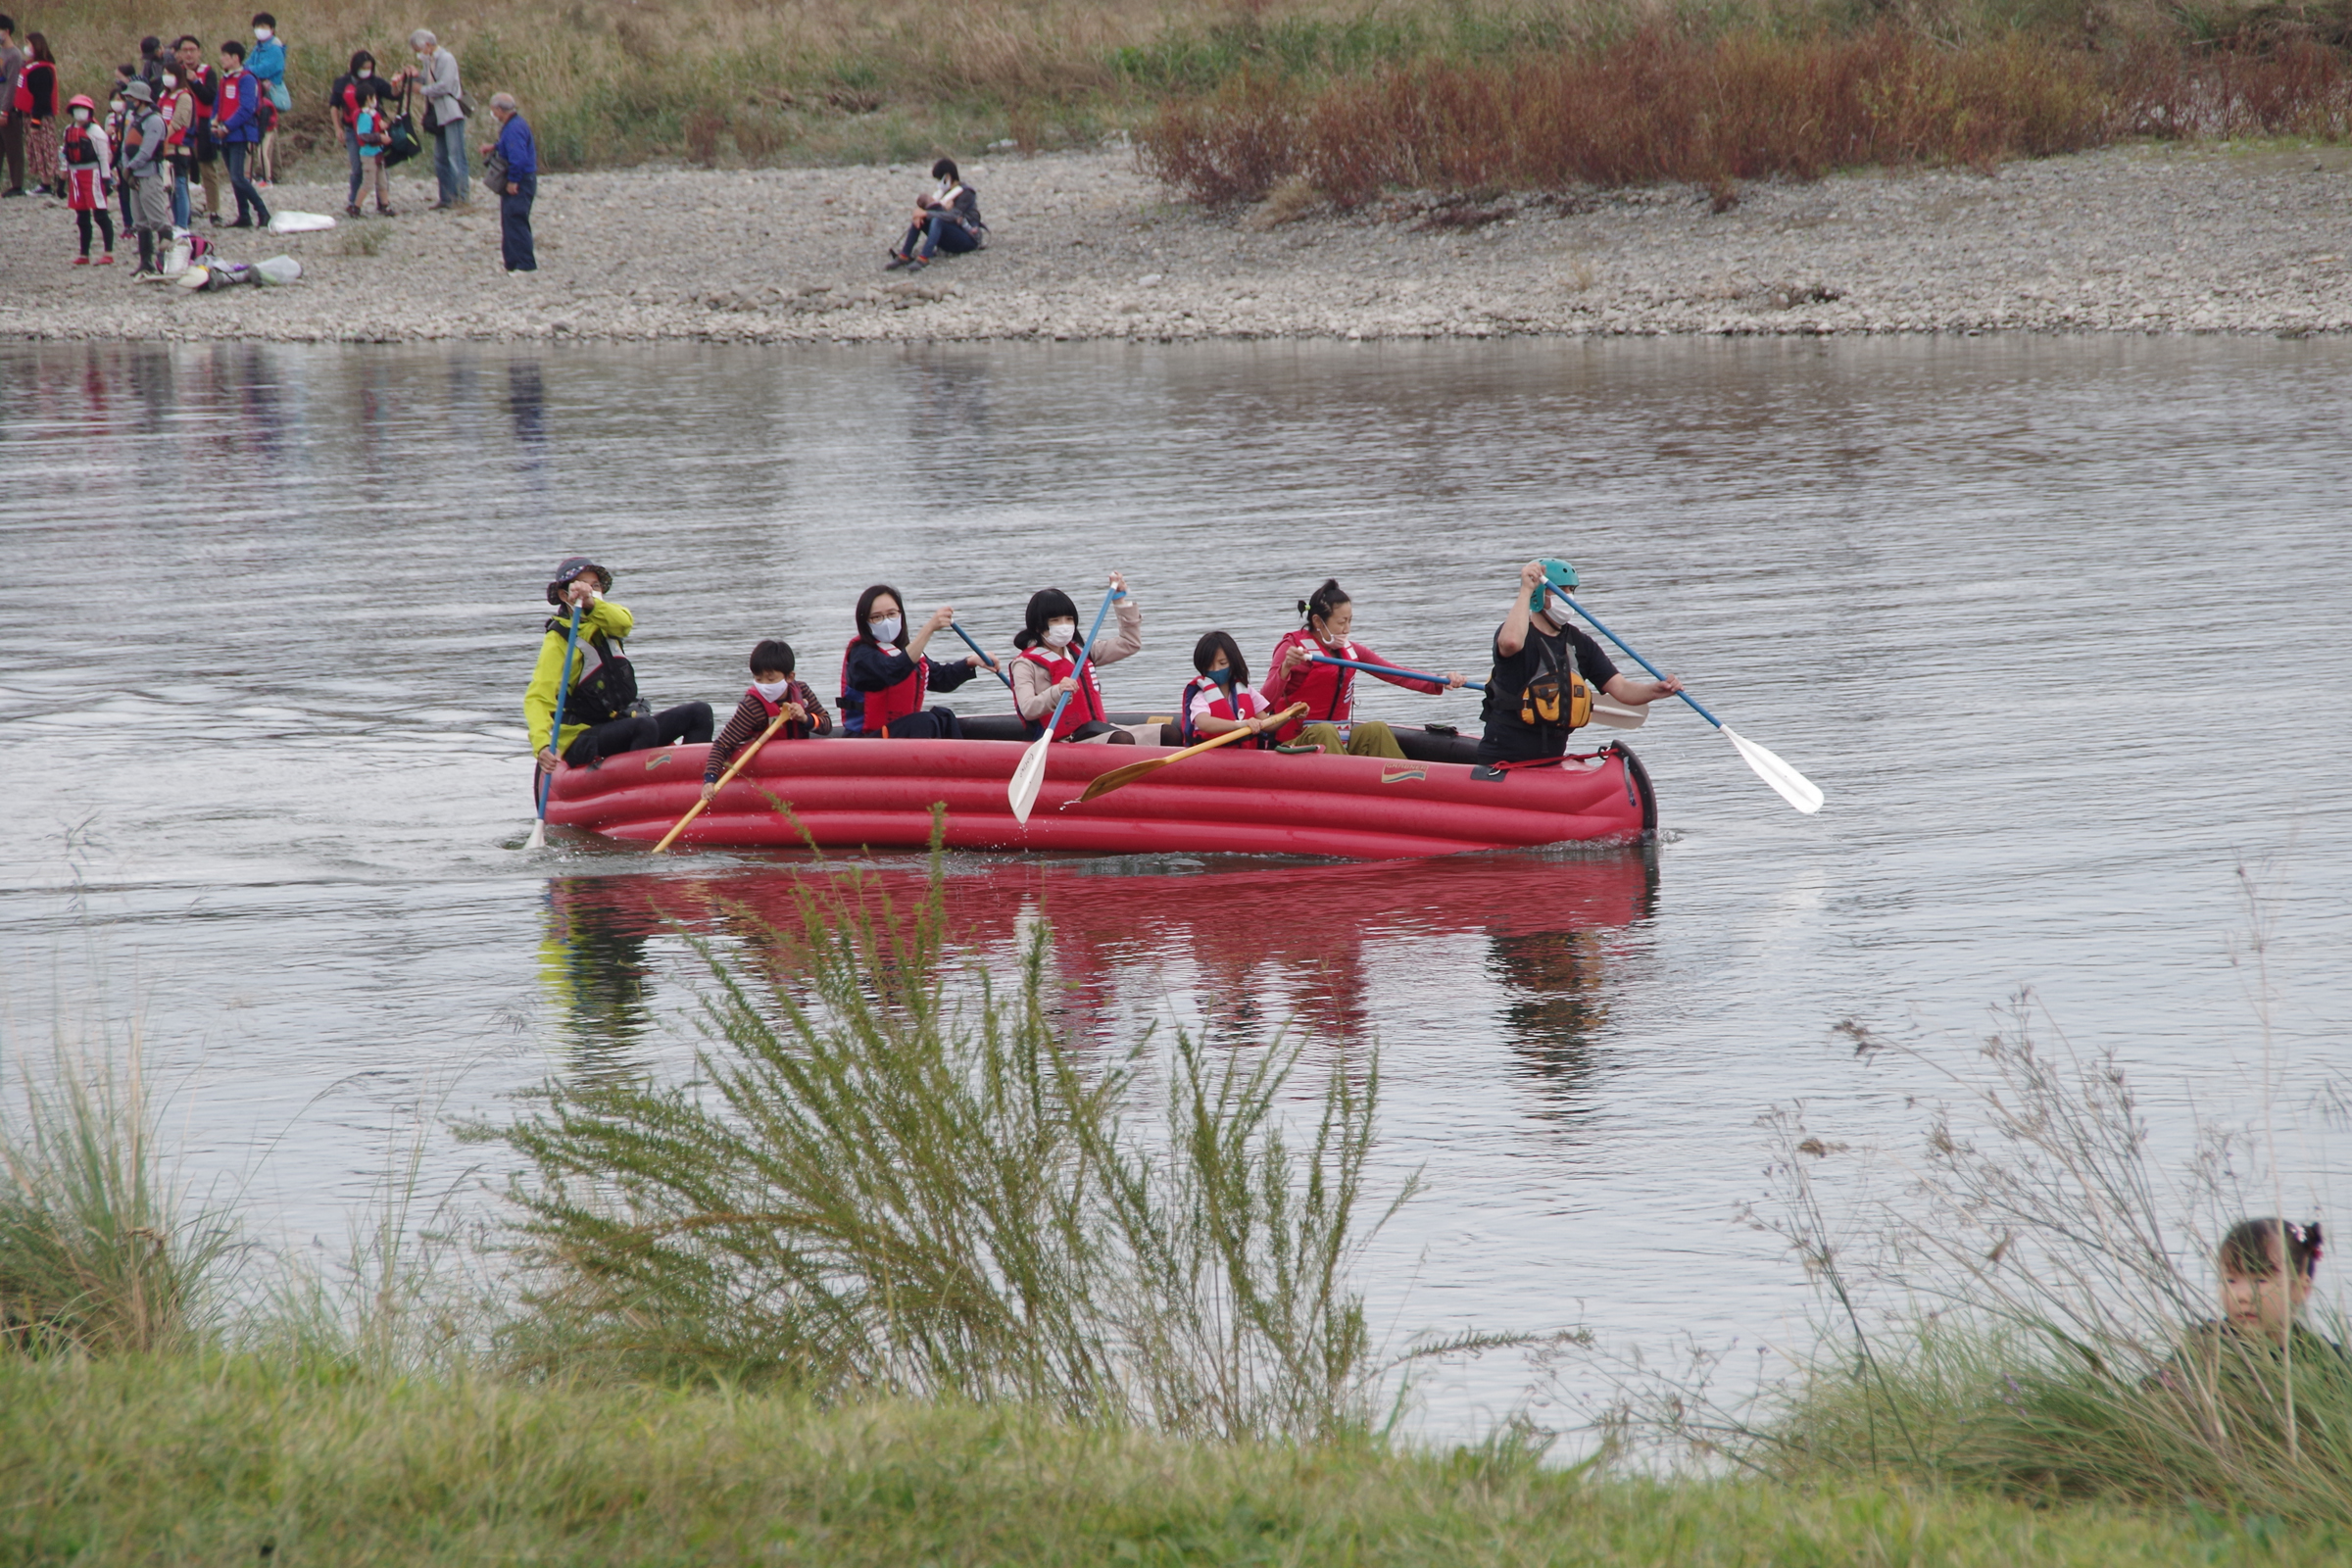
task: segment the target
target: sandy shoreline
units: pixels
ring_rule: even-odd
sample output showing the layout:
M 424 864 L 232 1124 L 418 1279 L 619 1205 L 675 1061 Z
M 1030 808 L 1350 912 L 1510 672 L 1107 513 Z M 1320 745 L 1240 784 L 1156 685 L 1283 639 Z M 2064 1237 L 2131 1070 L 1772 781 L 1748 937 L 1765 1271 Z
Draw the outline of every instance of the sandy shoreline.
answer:
M 61 204 L 28 199 L 0 206 L 0 339 L 361 341 L 574 339 L 778 342 L 963 340 L 2062 331 L 2309 333 L 2352 329 L 2352 150 L 2273 145 L 2251 150 L 2127 148 L 2004 168 L 1994 176 L 1948 171 L 1870 172 L 1806 185 L 1751 187 L 1728 214 L 1687 187 L 1530 202 L 1475 228 L 1316 213 L 1274 226 L 1250 214 L 1207 216 L 1177 201 L 1119 151 L 999 159 L 967 169 L 996 229 L 995 245 L 908 279 L 878 268 L 922 172 L 908 167 L 747 172 L 635 171 L 548 177 L 538 200 L 541 273 L 513 281 L 499 269 L 496 208 L 431 214 L 422 180 L 396 180 L 397 219 L 347 220 L 334 232 L 279 239 L 214 229 L 233 260 L 293 253 L 307 268 L 299 285 L 203 294 L 129 282 L 130 245 L 115 268 L 73 268 L 74 220 Z M 340 213 L 341 178 L 331 186 L 291 182 L 270 194 L 279 209 Z

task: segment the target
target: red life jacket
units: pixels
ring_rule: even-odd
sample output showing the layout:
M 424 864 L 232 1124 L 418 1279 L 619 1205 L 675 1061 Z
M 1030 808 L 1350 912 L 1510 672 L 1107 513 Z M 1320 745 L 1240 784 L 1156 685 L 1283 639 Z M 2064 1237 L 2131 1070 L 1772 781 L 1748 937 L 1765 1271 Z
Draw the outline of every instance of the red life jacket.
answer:
M 222 79 L 217 92 L 213 116 L 216 125 L 224 126 L 237 111 L 242 89 L 241 85 L 251 74 L 240 70 Z
M 68 127 L 63 138 L 63 157 L 66 164 L 74 167 L 95 167 L 99 160 L 89 126 L 77 122 Z
M 193 115 L 189 126 L 176 126 L 173 122 L 178 100 L 189 91 L 183 87 L 168 90 L 156 106 L 156 111 L 163 121 L 166 128 L 166 144 L 168 148 L 177 148 L 185 145 L 188 132 L 193 124 Z
M 1217 694 L 1206 706 L 1206 715 L 1229 720 L 1245 719 L 1265 712 L 1269 707 L 1257 692 L 1240 687 L 1229 694 L 1221 684 L 1204 674 L 1188 683 L 1180 700 L 1179 710 L 1180 744 L 1190 746 L 1209 737 L 1196 731 L 1195 698 L 1203 693 Z M 1270 736 L 1261 734 L 1243 744 L 1263 748 L 1273 744 Z
M 845 649 L 841 680 L 841 697 L 844 713 L 844 728 L 848 733 L 886 737 L 890 721 L 922 710 L 927 705 L 928 660 L 919 658 L 912 660 L 912 671 L 894 685 L 875 692 L 858 692 L 849 684 L 849 657 L 864 638 L 853 637 Z M 861 702 L 862 713 L 854 725 L 848 720 L 851 708 Z
M 808 692 L 798 680 L 788 681 L 783 697 L 772 703 L 754 686 L 747 688 L 746 696 L 759 703 L 769 720 L 773 720 L 782 712 L 786 703 L 800 703 L 810 715 L 808 719 L 788 721 L 778 733 L 786 739 L 808 738 L 814 733 L 813 723 L 817 710 L 813 692 Z
M 1060 704 L 1060 712 L 1054 731 L 1055 740 L 1064 738 L 1085 723 L 1105 720 L 1105 714 L 1092 661 L 1088 660 L 1077 688 L 1065 704 L 1057 696 L 1053 701 Z M 1041 643 L 1022 651 L 1019 657 L 1031 661 L 1047 670 L 1051 682 L 1058 682 L 1077 670 L 1078 661 L 1067 648 L 1056 653 Z M 1027 725 L 1032 739 L 1043 732 L 1043 721 L 1035 721 Z
M 1343 666 L 1311 663 L 1286 680 L 1286 688 L 1280 695 L 1284 708 L 1302 701 L 1308 705 L 1306 713 L 1276 731 L 1277 740 L 1286 742 L 1294 738 L 1304 724 L 1312 722 L 1347 723 L 1352 715 L 1352 686 L 1356 671 Z M 1351 643 L 1335 650 L 1327 649 L 1308 628 L 1300 627 L 1283 636 L 1273 651 L 1271 667 L 1279 673 L 1284 660 L 1293 646 L 1302 646 L 1308 655 L 1335 652 L 1342 658 L 1361 658 L 1364 652 Z

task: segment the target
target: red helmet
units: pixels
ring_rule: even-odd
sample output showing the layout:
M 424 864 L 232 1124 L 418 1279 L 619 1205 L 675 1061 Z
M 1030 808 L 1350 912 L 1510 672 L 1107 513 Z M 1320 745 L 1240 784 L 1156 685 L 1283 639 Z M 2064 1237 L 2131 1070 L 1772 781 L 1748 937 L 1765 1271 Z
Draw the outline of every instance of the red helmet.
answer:
M 87 109 L 94 115 L 97 107 L 94 101 L 87 95 L 82 94 L 70 99 L 67 106 L 70 111 L 75 108 Z

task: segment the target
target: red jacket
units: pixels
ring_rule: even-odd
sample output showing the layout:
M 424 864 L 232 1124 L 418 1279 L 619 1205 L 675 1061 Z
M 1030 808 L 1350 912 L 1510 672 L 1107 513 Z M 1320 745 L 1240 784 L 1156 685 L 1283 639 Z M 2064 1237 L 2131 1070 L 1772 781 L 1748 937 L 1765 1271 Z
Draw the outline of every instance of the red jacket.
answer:
M 1303 700 L 1309 711 L 1276 731 L 1277 742 L 1290 742 L 1305 724 L 1316 722 L 1346 723 L 1351 718 L 1353 684 L 1357 671 L 1341 666 L 1309 663 L 1286 674 L 1282 666 L 1291 648 L 1303 646 L 1308 654 L 1324 653 L 1364 662 L 1388 665 L 1389 662 L 1365 645 L 1349 642 L 1331 649 L 1324 646 L 1308 628 L 1302 627 L 1288 633 L 1274 648 L 1270 673 L 1261 688 L 1270 708 L 1284 709 Z M 1432 696 L 1446 690 L 1441 684 L 1384 672 L 1376 678 Z

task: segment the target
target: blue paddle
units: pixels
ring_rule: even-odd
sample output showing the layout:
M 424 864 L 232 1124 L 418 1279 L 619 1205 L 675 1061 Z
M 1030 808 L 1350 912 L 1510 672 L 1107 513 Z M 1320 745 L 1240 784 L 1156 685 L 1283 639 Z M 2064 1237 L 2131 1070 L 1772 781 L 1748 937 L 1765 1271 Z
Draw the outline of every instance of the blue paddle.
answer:
M 1017 766 L 1008 789 L 1008 804 L 1016 821 L 1025 825 L 1041 786 L 1049 749 L 1053 741 L 1059 717 L 1075 689 L 1063 693 L 1051 711 L 1040 737 L 1030 745 Z M 1107 590 L 1073 674 L 1074 682 L 1083 678 L 1102 622 L 1121 590 L 1115 587 Z
M 550 746 L 561 756 L 562 722 L 571 678 L 571 661 L 576 650 L 582 608 L 576 602 L 572 609 L 564 657 L 560 675 L 558 695 L 551 726 Z M 553 771 L 539 770 L 537 774 L 537 819 L 526 847 L 533 850 L 545 847 L 545 815 L 552 783 Z
M 1676 693 L 1731 743 L 1753 771 L 1797 810 L 1809 814 L 1820 810 L 1826 798 L 1817 786 L 1767 749 L 1739 735 L 1686 691 Z M 1555 593 L 1551 596 L 1564 602 L 1659 681 L 1666 678 L 1658 668 L 1617 635 L 1573 597 Z
M 1622 707 L 1611 700 L 1595 697 L 1592 710 L 1593 721 L 1609 727 L 1625 729 L 1638 728 L 1645 721 L 1645 709 Z M 1309 655 L 1310 662 L 1379 672 L 1383 671 L 1440 685 L 1444 684 L 1443 677 L 1388 665 L 1381 665 L 1320 654 Z M 1468 689 L 1485 691 L 1488 683 L 1467 679 L 1463 685 Z
M 957 624 L 951 622 L 949 627 L 976 653 L 981 657 L 985 667 L 991 667 L 1009 691 L 1012 685 L 1009 674 L 997 665 L 990 655 Z

